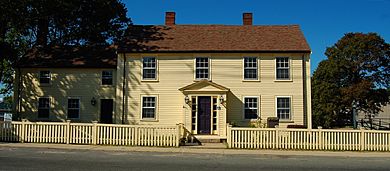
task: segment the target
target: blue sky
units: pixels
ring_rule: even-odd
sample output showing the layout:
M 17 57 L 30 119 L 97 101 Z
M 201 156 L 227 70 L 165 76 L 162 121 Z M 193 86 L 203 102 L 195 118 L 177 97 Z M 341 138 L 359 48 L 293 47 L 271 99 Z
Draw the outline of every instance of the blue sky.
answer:
M 131 17 L 134 24 L 164 25 L 164 16 L 166 11 L 176 11 L 176 24 L 213 24 L 242 25 L 242 12 L 252 12 L 254 17 L 253 22 L 256 25 L 275 25 L 296 24 L 300 25 L 312 50 L 311 61 L 311 70 L 314 71 L 320 61 L 326 58 L 324 54 L 326 47 L 331 46 L 347 32 L 375 32 L 382 36 L 388 43 L 390 40 L 390 0 L 325 0 L 319 1 L 311 0 L 270 0 L 266 1 L 258 0 L 123 0 L 128 10 L 128 16 Z

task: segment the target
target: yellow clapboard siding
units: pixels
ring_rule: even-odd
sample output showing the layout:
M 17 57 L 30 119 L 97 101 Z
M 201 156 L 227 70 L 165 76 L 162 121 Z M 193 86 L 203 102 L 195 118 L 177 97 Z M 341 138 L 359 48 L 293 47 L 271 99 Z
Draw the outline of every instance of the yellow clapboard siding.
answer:
M 99 99 L 115 99 L 115 69 L 91 69 L 69 68 L 57 69 L 59 68 L 22 68 L 21 73 L 23 81 L 21 95 L 21 108 L 20 117 L 32 120 L 37 120 L 38 102 L 38 97 L 49 97 L 51 102 L 50 111 L 50 118 L 46 120 L 57 121 L 65 121 L 67 118 L 67 101 L 68 97 L 75 97 L 80 98 L 80 119 L 71 119 L 77 122 L 90 122 L 95 120 L 99 120 L 100 112 Z M 111 86 L 101 85 L 101 72 L 104 70 L 109 70 L 113 71 L 113 81 L 114 85 Z M 39 71 L 51 71 L 51 81 L 50 85 L 40 85 L 39 80 Z M 91 105 L 91 99 L 96 98 L 97 103 L 95 106 Z
M 266 118 L 276 116 L 275 105 L 276 96 L 290 96 L 292 100 L 292 122 L 288 123 L 281 123 L 282 127 L 292 124 L 304 124 L 304 101 L 303 103 L 304 90 L 302 76 L 303 72 L 302 67 L 302 54 L 231 54 L 227 53 L 209 54 L 156 54 L 152 55 L 140 54 L 126 54 L 127 68 L 130 74 L 127 78 L 128 89 L 126 98 L 130 103 L 126 104 L 126 111 L 132 116 L 128 118 L 128 122 L 134 122 L 144 124 L 156 124 L 167 125 L 177 123 L 184 123 L 188 130 L 191 126 L 191 107 L 184 103 L 184 99 L 185 95 L 177 89 L 188 85 L 194 83 L 194 61 L 195 57 L 209 57 L 211 60 L 211 81 L 218 84 L 229 88 L 231 93 L 227 97 L 228 102 L 226 112 L 223 117 L 218 119 L 218 128 L 224 128 L 226 122 L 233 122 L 244 125 L 248 124 L 248 120 L 243 120 L 243 103 L 242 101 L 244 96 L 256 96 L 260 98 L 260 104 L 259 111 L 262 118 L 266 120 Z M 141 121 L 141 105 L 141 95 L 158 95 L 158 104 L 157 121 L 153 122 L 147 122 Z M 153 82 L 143 81 L 141 77 L 142 61 L 142 56 L 156 56 L 158 65 L 158 80 Z M 243 81 L 243 56 L 254 56 L 259 58 L 259 81 L 253 81 L 249 82 Z M 279 56 L 285 57 L 290 57 L 291 66 L 290 70 L 292 79 L 291 81 L 284 82 L 275 81 L 275 57 Z M 211 90 L 211 87 L 206 87 L 201 90 Z M 225 112 L 224 108 L 219 112 Z M 207 92 L 203 95 L 210 95 Z M 220 121 L 227 120 L 224 122 Z

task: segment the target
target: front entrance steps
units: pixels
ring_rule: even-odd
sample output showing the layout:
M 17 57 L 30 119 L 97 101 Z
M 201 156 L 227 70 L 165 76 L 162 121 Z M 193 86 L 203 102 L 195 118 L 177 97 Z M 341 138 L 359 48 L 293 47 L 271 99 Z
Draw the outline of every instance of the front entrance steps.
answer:
M 226 137 L 222 137 L 218 135 L 194 135 L 196 138 L 197 139 L 202 143 L 221 143 L 226 141 Z
M 225 141 L 226 143 L 226 137 L 222 137 L 217 135 L 192 135 L 191 137 L 187 137 L 186 142 L 185 141 L 184 146 L 203 146 L 203 144 L 222 144 L 222 146 Z
M 187 145 L 187 143 L 184 147 L 184 148 L 199 149 L 226 149 L 227 147 L 228 146 L 224 143 L 203 143 L 199 145 Z

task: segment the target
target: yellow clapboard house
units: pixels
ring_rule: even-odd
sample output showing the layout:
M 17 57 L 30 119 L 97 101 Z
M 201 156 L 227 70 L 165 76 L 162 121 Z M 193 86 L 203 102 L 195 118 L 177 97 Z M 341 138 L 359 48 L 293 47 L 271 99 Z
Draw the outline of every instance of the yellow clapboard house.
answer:
M 130 28 L 132 34 L 128 35 L 114 47 L 87 48 L 74 50 L 75 47 L 59 47 L 57 52 L 52 50 L 44 54 L 32 51 L 20 65 L 16 75 L 15 98 L 17 102 L 16 111 L 19 117 L 31 120 L 39 120 L 89 122 L 96 120 L 103 123 L 155 125 L 172 125 L 182 122 L 186 129 L 195 134 L 214 135 L 226 138 L 226 127 L 228 123 L 240 126 L 248 126 L 253 123 L 262 124 L 267 122 L 267 118 L 278 117 L 280 127 L 291 125 L 300 125 L 311 126 L 310 48 L 299 26 L 295 25 L 252 25 L 252 13 L 243 13 L 243 25 L 187 25 L 175 24 L 175 12 L 166 12 L 165 25 L 135 25 Z

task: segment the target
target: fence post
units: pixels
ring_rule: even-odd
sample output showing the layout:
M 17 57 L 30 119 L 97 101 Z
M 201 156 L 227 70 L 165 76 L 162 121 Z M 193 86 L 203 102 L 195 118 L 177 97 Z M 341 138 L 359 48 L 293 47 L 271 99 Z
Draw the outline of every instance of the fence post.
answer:
M 279 146 L 280 142 L 279 144 L 280 139 L 279 134 L 280 129 L 278 125 L 276 126 L 275 127 L 275 132 L 276 130 L 275 134 L 276 142 L 275 146 L 277 146 L 274 148 L 279 149 Z
M 139 133 L 140 135 L 139 130 L 139 126 L 137 125 L 135 125 L 135 144 L 136 146 L 140 145 L 140 138 Z
M 323 140 L 324 142 L 323 138 L 325 136 L 321 135 L 323 134 L 322 129 L 322 127 L 320 126 L 318 126 L 318 130 L 319 142 L 319 150 L 323 150 L 324 149 L 323 146 Z
M 360 134 L 360 151 L 364 151 L 365 149 L 365 132 L 364 128 L 361 128 L 360 131 L 361 131 Z
M 232 148 L 232 133 L 231 135 L 232 131 L 232 125 L 228 124 L 227 125 L 227 130 L 226 128 L 227 136 L 227 142 L 228 148 Z
M 93 125 L 92 130 L 92 144 L 95 145 L 97 144 L 98 135 L 97 130 L 97 123 L 99 122 L 95 121 L 92 121 Z
M 66 131 L 65 129 L 66 133 L 66 144 L 69 144 L 70 142 L 71 137 L 70 136 L 70 132 L 71 128 L 70 130 L 70 124 L 71 120 L 66 120 Z
M 177 124 L 176 125 L 177 135 L 176 136 L 177 138 L 175 146 L 178 147 L 179 147 L 181 136 L 181 123 Z
M 26 128 L 25 127 L 27 119 L 26 121 L 26 119 L 22 119 L 21 132 L 21 136 L 20 134 L 21 139 L 21 143 L 24 143 L 26 138 L 25 135 L 26 137 L 25 133 L 26 135 L 25 131 L 26 133 Z

